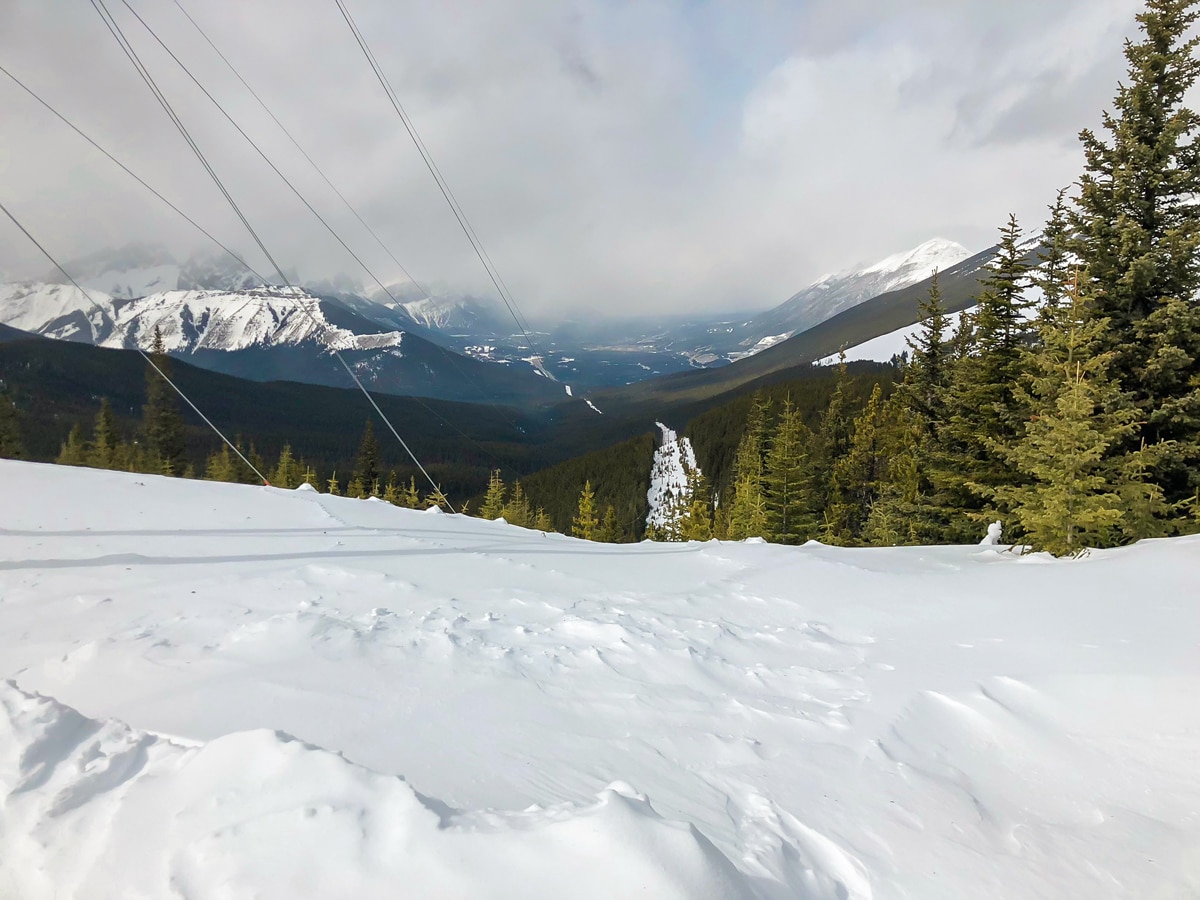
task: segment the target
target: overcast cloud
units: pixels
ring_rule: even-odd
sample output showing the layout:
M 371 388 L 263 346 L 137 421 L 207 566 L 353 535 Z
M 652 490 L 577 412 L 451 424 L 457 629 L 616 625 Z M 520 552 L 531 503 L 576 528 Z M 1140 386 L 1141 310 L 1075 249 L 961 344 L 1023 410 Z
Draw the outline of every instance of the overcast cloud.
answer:
M 1097 123 L 1123 72 L 1121 40 L 1134 32 L 1138 0 L 730 0 L 647 2 L 616 0 L 439 0 L 347 0 L 394 86 L 520 305 L 531 315 L 592 309 L 614 312 L 757 309 L 775 305 L 823 273 L 865 263 L 939 235 L 982 250 L 1011 210 L 1033 229 L 1057 188 L 1074 182 L 1082 164 L 1075 134 Z M 488 292 L 485 275 L 330 0 L 180 0 L 419 280 L 463 291 Z M 265 263 L 85 0 L 0 0 L 0 62 L 262 270 Z M 204 246 L 203 239 L 0 75 L 0 197 L 63 258 L 136 240 L 162 240 L 182 255 Z M 312 280 L 342 271 L 370 281 L 158 49 L 118 0 L 108 1 L 136 46 L 281 263 Z M 235 81 L 170 0 L 129 0 L 386 282 L 401 275 Z M 6 222 L 0 222 L 0 267 L 26 277 L 48 268 Z

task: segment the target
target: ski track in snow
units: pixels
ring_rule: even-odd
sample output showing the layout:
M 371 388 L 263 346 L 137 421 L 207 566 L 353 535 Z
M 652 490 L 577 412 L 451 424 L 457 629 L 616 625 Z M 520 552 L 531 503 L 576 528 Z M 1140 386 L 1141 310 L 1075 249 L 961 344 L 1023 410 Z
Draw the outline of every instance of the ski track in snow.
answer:
M 1200 891 L 1200 676 L 1195 663 L 1200 634 L 1200 538 L 1150 542 L 1073 561 L 1017 556 L 989 546 L 862 550 L 756 544 L 598 545 L 458 516 L 435 516 L 323 495 L 0 461 L 0 680 L 0 790 L 0 896 L 39 897 L 437 897 L 934 897 L 1193 897 Z

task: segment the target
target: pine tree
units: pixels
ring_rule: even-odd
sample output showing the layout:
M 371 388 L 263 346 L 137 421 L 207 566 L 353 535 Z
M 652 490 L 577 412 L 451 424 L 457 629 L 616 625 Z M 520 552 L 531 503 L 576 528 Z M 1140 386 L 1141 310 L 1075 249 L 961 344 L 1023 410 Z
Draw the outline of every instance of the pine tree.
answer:
M 56 463 L 62 465 L 82 466 L 87 464 L 87 449 L 80 425 L 76 424 L 70 430 L 67 440 L 61 447 Z
M 1028 398 L 1035 412 L 1020 440 L 1002 447 L 1015 465 L 1032 479 L 1028 484 L 1001 486 L 995 492 L 999 500 L 1010 508 L 1024 530 L 1024 539 L 1031 547 L 1060 555 L 1076 554 L 1090 545 L 1103 546 L 1113 542 L 1119 534 L 1128 500 L 1154 501 L 1153 486 L 1140 483 L 1127 458 L 1109 452 L 1121 440 L 1138 432 L 1137 412 L 1108 373 L 1116 354 L 1103 350 L 1107 319 L 1092 317 L 1084 300 L 1076 294 L 1068 304 L 1049 313 L 1041 329 L 1041 348 L 1029 355 Z
M 372 421 L 368 418 L 365 423 L 352 480 L 358 483 L 358 495 L 361 499 L 367 496 L 380 476 L 380 448 L 375 435 Z
M 433 491 L 426 495 L 424 505 L 426 509 L 437 507 L 445 511 L 450 511 L 450 504 L 440 485 L 437 485 Z
M 282 449 L 275 469 L 269 476 L 270 483 L 278 488 L 291 489 L 298 487 L 301 482 L 300 464 L 293 456 L 290 444 L 285 443 Z
M 920 302 L 919 309 L 921 317 L 920 330 L 906 341 L 911 353 L 900 390 L 908 406 L 923 422 L 927 436 L 932 438 L 936 432 L 936 426 L 945 416 L 947 390 L 952 356 L 945 335 L 950 322 L 944 306 L 937 272 L 932 278 L 928 296 Z
M 503 514 L 505 506 L 506 487 L 499 469 L 493 469 L 490 474 L 487 491 L 479 514 L 482 518 L 493 520 L 500 518 Z
M 1080 134 L 1087 165 L 1070 223 L 1077 236 L 1071 245 L 1082 266 L 1081 291 L 1093 301 L 1093 316 L 1110 320 L 1104 349 L 1113 351 L 1113 374 L 1123 390 L 1130 393 L 1146 424 L 1137 438 L 1127 434 L 1122 452 L 1139 453 L 1143 438 L 1156 460 L 1149 475 L 1171 503 L 1182 503 L 1200 487 L 1200 355 L 1196 348 L 1200 326 L 1196 297 L 1200 282 L 1200 209 L 1194 201 L 1200 190 L 1200 117 L 1183 103 L 1200 74 L 1195 26 L 1200 19 L 1200 5 L 1194 0 L 1148 0 L 1139 18 L 1141 38 L 1125 42 L 1128 77 L 1114 96 L 1114 113 L 1103 116 L 1104 138 L 1087 129 Z
M 509 524 L 517 525 L 523 527 L 529 527 L 533 516 L 529 501 L 520 482 L 516 481 L 513 486 L 510 498 L 504 505 L 502 509 L 502 515 Z
M 341 494 L 340 486 L 337 476 L 336 469 L 330 477 L 327 483 L 327 493 L 336 496 Z
M 382 495 L 382 499 L 389 504 L 398 506 L 402 505 L 402 494 L 396 480 L 396 472 L 391 470 Z
M 686 495 L 687 505 L 678 518 L 679 539 L 683 541 L 698 541 L 703 542 L 711 540 L 713 536 L 713 515 L 710 489 L 706 478 L 698 468 L 691 468 L 688 472 Z
M 858 544 L 885 474 L 887 459 L 883 437 L 884 427 L 883 417 L 885 410 L 880 386 L 876 384 L 865 408 L 854 424 L 853 434 L 848 452 L 835 461 L 831 471 L 829 497 L 821 539 L 829 543 L 851 545 Z
M 92 438 L 88 445 L 86 455 L 87 465 L 95 468 L 106 469 L 114 468 L 115 451 L 119 440 L 116 434 L 116 425 L 111 406 L 107 398 L 103 398 L 95 422 Z
M 766 440 L 766 420 L 771 404 L 762 394 L 756 394 L 752 403 L 745 432 L 738 446 L 733 465 L 731 497 L 729 502 L 727 534 L 729 540 L 740 540 L 750 537 L 765 537 L 769 529 L 766 500 L 763 489 L 764 455 Z
M 773 432 L 768 440 L 769 448 L 765 462 L 763 479 L 769 536 L 772 541 L 784 543 L 803 543 L 816 535 L 816 521 L 813 514 L 814 500 L 811 494 L 812 476 L 808 458 L 812 436 L 788 396 L 784 401 Z
M 145 439 L 147 451 L 153 461 L 154 470 L 166 474 L 181 474 L 186 466 L 183 421 L 176 402 L 174 389 L 165 381 L 171 374 L 170 357 L 166 354 L 160 327 L 156 325 L 150 357 L 152 363 L 146 366 L 146 403 L 143 408 L 142 432 Z
M 587 481 L 580 495 L 577 513 L 572 522 L 572 533 L 575 537 L 590 541 L 596 538 L 599 523 L 596 516 L 595 496 L 589 480 Z
M 206 466 L 205 479 L 222 482 L 233 482 L 238 481 L 234 458 L 227 444 L 222 444 L 219 450 L 209 456 Z
M 1024 296 L 1028 270 L 1019 248 L 1021 232 L 1013 216 L 1002 230 L 998 254 L 986 268 L 975 314 L 969 316 L 971 343 L 955 361 L 950 372 L 945 415 L 937 432 L 936 455 L 929 472 L 935 487 L 935 499 L 947 522 L 944 538 L 953 542 L 972 542 L 981 524 L 995 518 L 996 512 L 989 500 L 997 487 L 1019 482 L 1022 476 L 995 447 L 1015 440 L 1029 414 L 1014 391 L 1024 363 L 1024 354 L 1034 328 L 1024 315 L 1029 305 Z
M 620 531 L 614 507 L 609 503 L 606 507 L 604 515 L 596 537 L 596 541 L 607 543 L 616 543 L 620 541 Z
M 537 507 L 533 528 L 536 530 L 549 533 L 555 531 L 551 518 L 542 507 Z
M 410 483 L 403 493 L 402 504 L 405 508 L 416 509 L 421 508 L 420 496 L 415 484 L 415 476 L 410 476 Z
M 0 458 L 22 459 L 24 455 L 24 449 L 20 431 L 19 416 L 15 403 L 6 392 L 0 389 Z
M 1064 287 L 1070 280 L 1070 259 L 1069 246 L 1071 238 L 1068 207 L 1066 201 L 1067 190 L 1063 189 L 1058 192 L 1055 203 L 1050 207 L 1050 216 L 1043 230 L 1038 264 L 1031 274 L 1031 283 L 1042 292 L 1041 316 L 1057 308 L 1064 302 Z

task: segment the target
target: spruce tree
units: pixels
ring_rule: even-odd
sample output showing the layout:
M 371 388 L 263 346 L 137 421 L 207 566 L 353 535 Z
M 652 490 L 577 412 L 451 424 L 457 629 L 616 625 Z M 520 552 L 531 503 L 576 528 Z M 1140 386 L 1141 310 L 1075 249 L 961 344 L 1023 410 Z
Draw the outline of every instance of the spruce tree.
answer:
M 767 426 L 766 420 L 771 404 L 762 394 L 756 394 L 753 399 L 744 435 L 739 443 L 734 460 L 728 514 L 727 537 L 731 540 L 740 540 L 750 537 L 765 537 L 769 529 L 766 500 L 763 488 L 764 464 L 764 452 L 766 448 Z
M 327 483 L 327 493 L 331 495 L 337 496 L 341 494 L 341 491 L 337 474 L 335 470 L 331 475 Z
M 533 528 L 539 531 L 550 533 L 555 531 L 551 518 L 542 507 L 538 507 L 535 515 Z
M 785 398 L 773 431 L 768 441 L 769 447 L 764 466 L 763 481 L 770 541 L 783 543 L 802 543 L 814 537 L 816 532 L 816 521 L 813 513 L 812 478 L 808 459 L 812 435 L 789 396 Z
M 227 444 L 222 444 L 219 450 L 210 455 L 206 463 L 205 479 L 222 482 L 233 482 L 238 481 L 234 458 Z
M 1103 116 L 1104 138 L 1087 129 L 1080 134 L 1087 164 L 1071 220 L 1076 237 L 1071 246 L 1082 266 L 1081 291 L 1093 300 L 1095 317 L 1109 319 L 1105 349 L 1113 351 L 1113 374 L 1123 390 L 1130 393 L 1146 424 L 1137 439 L 1128 435 L 1121 450 L 1138 453 L 1143 439 L 1156 457 L 1150 476 L 1172 503 L 1182 503 L 1200 487 L 1200 355 L 1196 348 L 1200 326 L 1196 297 L 1200 282 L 1200 208 L 1194 200 L 1200 192 L 1200 117 L 1183 103 L 1200 74 L 1195 26 L 1200 17 L 1198 0 L 1148 0 L 1138 18 L 1141 36 L 1125 43 L 1128 79 L 1117 88 L 1113 112 Z
M 713 538 L 713 526 L 712 507 L 708 482 L 702 472 L 697 468 L 689 468 L 686 492 L 687 503 L 678 519 L 678 538 L 683 541 L 707 541 Z
M 19 416 L 15 403 L 5 391 L 0 388 L 0 458 L 8 458 L 21 459 L 24 455 L 24 449 L 20 431 Z
M 848 452 L 835 461 L 831 469 L 829 497 L 821 539 L 829 543 L 851 545 L 859 543 L 887 464 L 883 441 L 883 424 L 884 403 L 880 386 L 876 384 L 866 406 L 854 423 L 853 435 Z
M 81 427 L 77 424 L 71 428 L 66 441 L 61 447 L 60 452 L 56 459 L 56 464 L 63 465 L 82 466 L 87 464 L 87 449 L 86 442 L 83 436 Z
M 375 435 L 372 421 L 368 418 L 365 423 L 357 457 L 356 466 L 353 473 L 352 482 L 357 482 L 357 494 L 350 495 L 364 498 L 369 495 L 380 475 L 380 448 Z
M 108 398 L 103 398 L 94 425 L 92 438 L 87 448 L 87 464 L 95 468 L 106 469 L 114 468 L 116 450 L 119 440 L 116 434 L 116 423 Z
M 269 474 L 270 483 L 276 487 L 287 489 L 294 489 L 300 485 L 302 478 L 299 462 L 294 458 L 290 444 L 285 443 L 282 449 L 275 470 Z
M 938 275 L 935 271 L 932 279 L 928 296 L 919 303 L 920 329 L 914 336 L 907 339 L 910 355 L 903 382 L 900 389 L 909 407 L 924 423 L 927 436 L 934 436 L 936 423 L 943 419 L 945 412 L 945 396 L 948 384 L 951 361 L 951 349 L 947 344 L 946 333 L 950 321 L 944 307 Z
M 396 480 L 396 472 L 391 470 L 382 495 L 382 499 L 389 504 L 398 506 L 402 505 L 402 494 Z
M 577 513 L 572 522 L 572 533 L 575 537 L 590 541 L 595 539 L 599 524 L 596 514 L 595 503 L 595 496 L 589 480 L 585 484 L 579 499 Z
M 450 511 L 450 504 L 440 485 L 436 485 L 434 490 L 427 495 L 424 502 L 425 508 L 430 509 L 436 507 L 446 511 Z
M 1029 483 L 997 487 L 995 493 L 1001 503 L 1012 509 L 1030 547 L 1060 555 L 1076 554 L 1088 546 L 1105 546 L 1118 540 L 1128 501 L 1156 503 L 1155 487 L 1140 481 L 1127 456 L 1114 455 L 1111 448 L 1138 431 L 1137 412 L 1109 372 L 1116 354 L 1103 350 L 1107 319 L 1092 317 L 1078 294 L 1068 304 L 1050 313 L 1041 328 L 1041 348 L 1029 355 L 1028 398 L 1034 413 L 1020 439 L 1000 448 L 1029 479 Z
M 620 531 L 614 507 L 608 503 L 596 537 L 599 542 L 610 543 L 616 543 L 620 541 Z
M 407 508 L 414 509 L 419 509 L 421 506 L 419 494 L 415 484 L 415 476 L 410 476 L 410 483 L 404 490 L 402 498 L 402 505 Z
M 156 324 L 150 356 L 152 363 L 146 367 L 146 402 L 143 408 L 142 430 L 149 458 L 148 462 L 157 473 L 178 475 L 182 473 L 186 465 L 183 421 L 177 405 L 175 390 L 165 381 L 171 374 L 170 359 L 166 352 L 160 328 Z
M 506 486 L 503 480 L 499 469 L 493 469 L 490 474 L 488 486 L 484 501 L 479 514 L 484 519 L 495 520 L 503 515 L 505 506 Z
M 533 516 L 529 501 L 520 482 L 515 481 L 509 499 L 504 505 L 501 514 L 509 524 L 517 525 L 523 527 L 529 527 Z
M 1055 203 L 1050 207 L 1050 216 L 1043 230 L 1037 265 L 1031 274 L 1031 283 L 1039 289 L 1042 295 L 1040 313 L 1044 315 L 1060 306 L 1065 298 L 1064 287 L 1070 280 L 1069 268 L 1071 263 L 1069 247 L 1071 239 L 1069 212 L 1066 200 L 1067 189 L 1062 189 L 1057 194 Z
M 995 488 L 1019 481 L 1021 476 L 995 447 L 1015 440 L 1029 414 L 1014 391 L 1024 363 L 1024 353 L 1032 337 L 1033 326 L 1024 314 L 1029 305 L 1023 294 L 1028 283 L 1028 268 L 1019 249 L 1021 231 L 1013 216 L 1001 230 L 1001 241 L 996 257 L 987 265 L 976 309 L 963 335 L 970 334 L 971 342 L 953 362 L 946 397 L 946 411 L 937 433 L 936 456 L 929 473 L 935 486 L 935 500 L 947 520 L 945 538 L 953 542 L 973 542 L 980 525 L 997 515 L 991 501 Z

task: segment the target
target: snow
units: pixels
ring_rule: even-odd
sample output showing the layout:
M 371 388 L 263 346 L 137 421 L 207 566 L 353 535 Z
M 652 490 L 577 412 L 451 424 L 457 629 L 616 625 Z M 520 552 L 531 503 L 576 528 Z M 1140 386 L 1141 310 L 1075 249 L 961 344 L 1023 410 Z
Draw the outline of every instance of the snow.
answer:
M 686 437 L 682 437 L 661 422 L 656 422 L 661 434 L 661 442 L 653 457 L 651 472 L 651 482 L 647 496 L 649 508 L 646 522 L 647 526 L 664 527 L 678 517 L 680 500 L 688 495 L 688 472 L 699 470 L 690 440 Z
M 729 361 L 736 361 L 751 356 L 755 355 L 790 338 L 794 332 L 789 331 L 781 334 L 768 336 L 761 339 L 748 350 L 735 352 L 728 354 Z
M 36 283 L 0 285 L 0 323 L 56 338 L 75 338 L 85 317 L 92 331 L 87 340 L 100 346 L 151 348 L 155 326 L 159 328 L 168 352 L 190 353 L 202 350 L 238 351 L 248 348 L 316 342 L 337 350 L 375 350 L 401 346 L 403 332 L 360 335 L 327 322 L 319 300 L 299 289 L 263 287 L 240 291 L 167 291 L 131 300 L 116 300 L 103 292 L 88 290 L 86 294 L 72 286 Z
M 595 406 L 591 400 L 584 399 L 587 406 L 597 413 L 603 415 L 603 412 L 599 408 Z
M 866 361 L 889 362 L 894 356 L 910 351 L 908 340 L 915 337 L 922 329 L 922 322 L 916 322 L 847 349 L 844 352 L 846 361 Z M 945 338 L 949 339 L 957 328 L 964 313 L 960 312 L 947 315 L 947 326 L 943 333 Z M 839 362 L 841 354 L 835 354 L 818 360 L 816 365 L 832 365 Z M 975 308 L 972 308 L 963 312 L 973 313 Z
M 1152 541 L 1071 561 L 1015 554 L 1000 546 L 852 549 L 743 543 L 601 545 L 448 514 L 436 516 L 328 495 L 0 461 L 0 895 L 26 899 L 127 897 L 716 897 L 817 898 L 970 897 L 1193 897 L 1200 893 L 1200 691 L 1199 537 Z
M 566 394 L 568 396 L 573 396 L 572 389 L 570 385 L 564 385 Z

